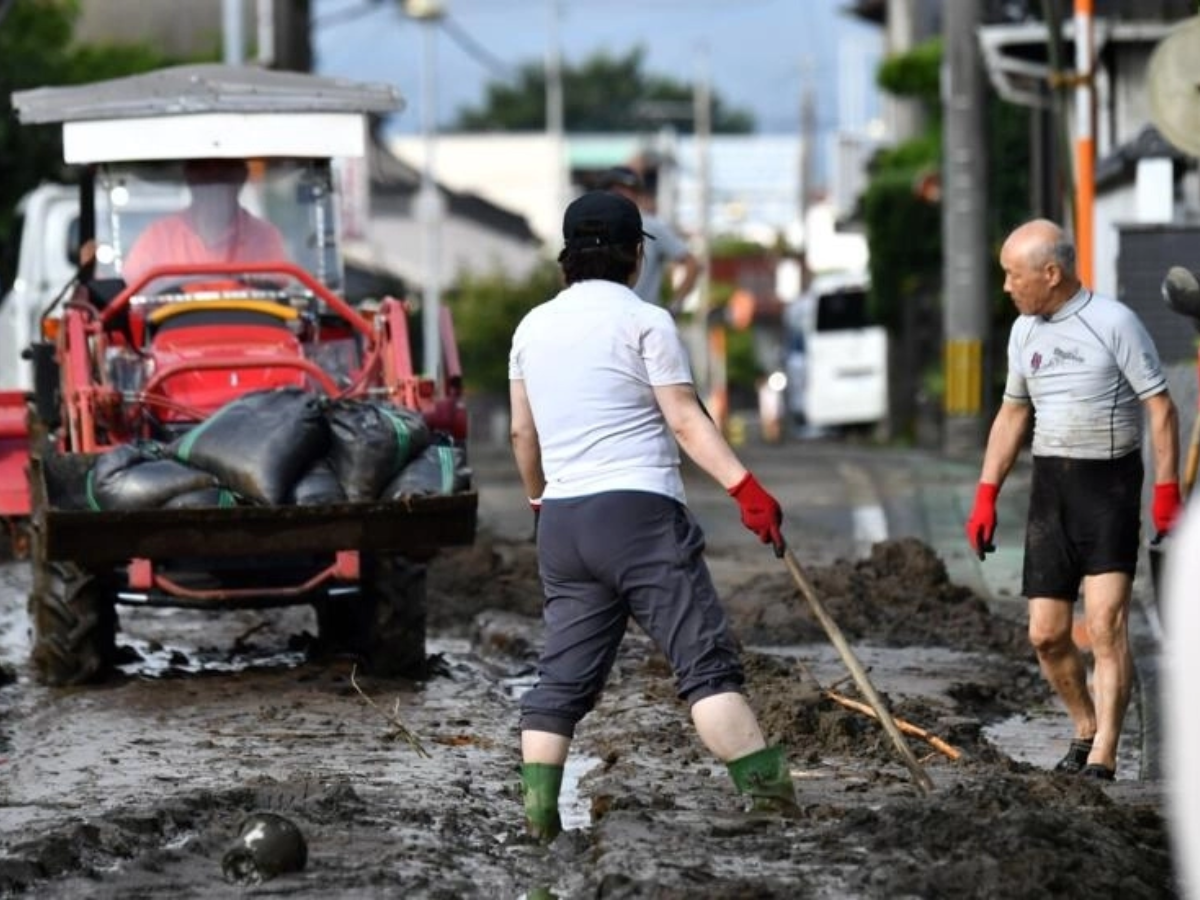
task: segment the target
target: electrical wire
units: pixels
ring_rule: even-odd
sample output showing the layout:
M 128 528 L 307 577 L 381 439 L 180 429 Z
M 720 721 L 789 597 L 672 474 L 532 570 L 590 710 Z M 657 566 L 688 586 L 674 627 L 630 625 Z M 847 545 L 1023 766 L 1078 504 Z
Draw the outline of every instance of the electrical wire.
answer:
M 445 14 L 439 21 L 443 31 L 470 57 L 498 78 L 502 80 L 511 80 L 516 72 L 516 68 L 495 56 L 481 43 L 472 36 L 456 20 Z
M 319 28 L 333 27 L 358 20 L 388 7 L 377 0 L 366 0 L 358 5 L 311 17 L 311 28 Z

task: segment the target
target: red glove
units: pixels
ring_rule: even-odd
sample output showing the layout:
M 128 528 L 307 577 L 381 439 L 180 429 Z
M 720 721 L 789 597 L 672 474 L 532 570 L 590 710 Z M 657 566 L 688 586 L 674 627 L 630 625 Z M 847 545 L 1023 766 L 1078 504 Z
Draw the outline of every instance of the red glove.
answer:
M 1164 536 L 1171 530 L 1181 510 L 1181 496 L 1178 482 L 1155 484 L 1152 508 L 1152 517 L 1158 538 Z
M 995 550 L 994 541 L 997 519 L 995 503 L 1000 489 L 999 485 L 981 482 L 978 485 L 973 509 L 965 525 L 965 530 L 968 541 L 980 560 L 985 559 L 986 554 Z
M 746 528 L 755 534 L 762 543 L 772 543 L 777 556 L 782 556 L 785 545 L 781 534 L 782 512 L 780 505 L 771 495 L 767 493 L 751 473 L 747 473 L 742 480 L 727 491 L 735 499 L 740 508 L 742 522 Z

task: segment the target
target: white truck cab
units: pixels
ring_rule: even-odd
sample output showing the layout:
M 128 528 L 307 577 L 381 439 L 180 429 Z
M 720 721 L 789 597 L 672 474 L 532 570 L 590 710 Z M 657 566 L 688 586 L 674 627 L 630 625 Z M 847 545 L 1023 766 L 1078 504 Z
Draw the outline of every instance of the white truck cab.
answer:
M 79 188 L 74 186 L 46 183 L 33 190 L 20 201 L 11 239 L 4 249 L 4 274 L 11 279 L 0 301 L 0 390 L 28 390 L 32 388 L 31 370 L 21 353 L 34 339 L 41 339 L 38 332 L 40 315 L 67 286 L 75 275 L 79 238 Z

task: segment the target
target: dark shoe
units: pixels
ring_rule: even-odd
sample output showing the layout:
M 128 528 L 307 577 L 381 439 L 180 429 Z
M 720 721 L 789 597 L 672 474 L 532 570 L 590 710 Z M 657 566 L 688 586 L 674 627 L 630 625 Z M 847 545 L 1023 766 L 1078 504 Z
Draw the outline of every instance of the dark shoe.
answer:
M 1093 739 L 1075 739 L 1071 742 L 1067 753 L 1054 768 L 1055 772 L 1063 774 L 1080 774 L 1087 765 L 1087 759 L 1093 744 Z
M 1111 781 L 1115 779 L 1115 770 L 1099 764 L 1088 764 L 1078 774 L 1082 778 Z

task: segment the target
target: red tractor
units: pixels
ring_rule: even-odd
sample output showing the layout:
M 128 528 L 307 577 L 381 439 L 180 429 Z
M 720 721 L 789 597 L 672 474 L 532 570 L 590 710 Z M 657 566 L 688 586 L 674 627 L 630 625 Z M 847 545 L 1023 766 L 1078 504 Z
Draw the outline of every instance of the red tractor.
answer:
M 65 161 L 80 166 L 80 274 L 53 306 L 40 312 L 42 338 L 24 351 L 34 371 L 25 429 L 13 427 L 11 397 L 0 425 L 27 442 L 32 663 L 38 680 L 55 686 L 100 680 L 116 661 L 117 605 L 212 609 L 312 604 L 317 612 L 320 647 L 353 654 L 373 673 L 421 677 L 425 670 L 424 565 L 440 548 L 474 541 L 477 501 L 465 464 L 466 418 L 455 340 L 449 314 L 441 310 L 437 371 L 418 372 L 409 324 L 415 312 L 402 300 L 385 296 L 365 309 L 346 299 L 338 226 L 340 183 L 333 161 L 365 152 L 365 115 L 395 110 L 401 102 L 393 89 L 307 75 L 212 65 L 182 67 L 81 87 L 47 88 L 15 94 L 14 106 L 25 124 L 62 123 Z M 286 396 L 329 407 L 351 404 L 383 409 L 397 421 L 418 421 L 455 470 L 428 490 L 391 495 L 342 494 L 332 501 L 300 503 L 288 496 L 221 489 L 194 503 L 112 507 L 95 501 L 91 475 L 120 448 L 156 447 L 176 465 L 187 456 L 178 450 L 247 398 Z M 293 421 L 252 420 L 241 438 L 277 442 Z M 237 208 L 223 225 L 199 207 L 203 197 L 220 193 Z

